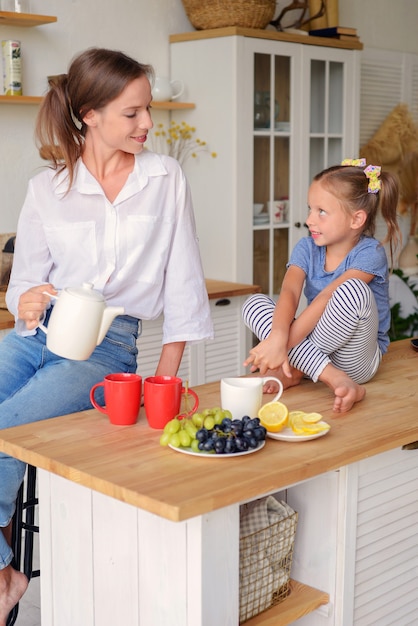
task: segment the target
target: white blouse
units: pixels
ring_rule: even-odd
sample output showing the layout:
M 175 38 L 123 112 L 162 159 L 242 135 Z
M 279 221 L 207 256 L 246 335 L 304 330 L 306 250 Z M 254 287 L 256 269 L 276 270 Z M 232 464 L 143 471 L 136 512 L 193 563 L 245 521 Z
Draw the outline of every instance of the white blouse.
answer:
M 57 290 L 80 286 L 85 282 L 93 283 L 95 289 L 102 293 L 108 305 L 125 307 L 125 314 L 144 320 L 153 319 L 164 313 L 163 344 L 178 341 L 195 341 L 213 337 L 213 329 L 199 250 L 189 185 L 178 162 L 170 157 L 145 150 L 135 157 L 135 166 L 123 188 L 113 203 L 109 202 L 97 180 L 91 175 L 81 160 L 77 164 L 73 185 L 67 194 L 68 181 L 65 172 L 58 175 L 50 167 L 31 179 L 18 224 L 13 266 L 6 298 L 8 308 L 16 317 L 19 296 L 33 286 L 50 282 Z M 16 330 L 26 335 L 23 320 L 17 320 Z

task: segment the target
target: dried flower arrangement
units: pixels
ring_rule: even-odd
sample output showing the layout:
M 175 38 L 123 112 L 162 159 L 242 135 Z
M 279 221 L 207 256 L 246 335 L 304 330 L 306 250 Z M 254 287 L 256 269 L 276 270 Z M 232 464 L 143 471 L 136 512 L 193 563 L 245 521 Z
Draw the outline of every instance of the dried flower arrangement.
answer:
M 163 123 L 157 124 L 155 129 L 151 135 L 151 146 L 154 151 L 172 156 L 182 164 L 189 158 L 197 158 L 199 152 L 208 152 L 213 159 L 217 156 L 215 152 L 210 152 L 206 142 L 196 137 L 195 138 L 196 128 L 184 122 L 179 123 L 172 120 L 167 130 Z

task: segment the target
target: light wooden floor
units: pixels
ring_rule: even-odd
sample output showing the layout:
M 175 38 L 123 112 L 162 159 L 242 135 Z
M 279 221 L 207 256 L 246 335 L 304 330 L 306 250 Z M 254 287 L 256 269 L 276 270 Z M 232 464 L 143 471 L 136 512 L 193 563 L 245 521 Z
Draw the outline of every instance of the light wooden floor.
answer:
M 41 626 L 40 599 L 40 578 L 38 577 L 31 580 L 28 588 L 19 605 L 18 617 L 15 623 L 15 626 Z M 39 548 L 38 535 L 34 534 L 34 569 L 39 569 Z

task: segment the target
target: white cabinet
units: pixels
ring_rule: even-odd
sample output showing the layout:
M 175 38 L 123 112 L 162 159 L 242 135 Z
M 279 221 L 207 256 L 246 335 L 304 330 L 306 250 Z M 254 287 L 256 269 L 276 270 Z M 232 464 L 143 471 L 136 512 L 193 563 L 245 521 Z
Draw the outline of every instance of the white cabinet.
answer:
M 290 252 L 298 239 L 308 233 L 303 226 L 307 208 L 307 192 L 312 176 L 327 166 L 340 162 L 343 158 L 357 156 L 358 147 L 359 89 L 359 51 L 341 47 L 341 41 L 331 45 L 308 45 L 319 38 L 298 37 L 296 43 L 290 36 L 272 32 L 230 28 L 214 31 L 171 36 L 171 75 L 185 82 L 188 98 L 196 102 L 196 109 L 187 114 L 187 121 L 218 155 L 216 159 L 197 164 L 193 160 L 185 165 L 192 189 L 205 274 L 260 285 L 264 293 L 277 296 Z M 274 200 L 284 200 L 286 209 L 284 217 L 271 208 Z M 253 214 L 253 204 L 263 204 L 262 212 L 255 218 Z M 173 117 L 179 122 L 182 118 L 174 112 Z
M 418 451 L 398 448 L 367 458 L 287 489 L 287 501 L 300 514 L 292 567 L 292 578 L 325 591 L 330 595 L 330 603 L 295 622 L 301 626 L 360 626 L 406 624 L 415 624 L 418 610 L 418 551 L 416 539 L 418 532 Z
M 184 381 L 188 380 L 190 385 L 196 385 L 219 380 L 223 377 L 241 375 L 245 373 L 245 369 L 242 364 L 246 356 L 246 331 L 241 316 L 241 310 L 242 304 L 247 296 L 235 296 L 233 297 L 224 297 L 210 300 L 211 315 L 213 320 L 215 337 L 211 340 L 187 345 L 178 374 Z M 143 377 L 153 375 L 157 366 L 161 351 L 162 341 L 162 317 L 156 320 L 143 322 L 143 333 L 138 339 L 138 373 Z

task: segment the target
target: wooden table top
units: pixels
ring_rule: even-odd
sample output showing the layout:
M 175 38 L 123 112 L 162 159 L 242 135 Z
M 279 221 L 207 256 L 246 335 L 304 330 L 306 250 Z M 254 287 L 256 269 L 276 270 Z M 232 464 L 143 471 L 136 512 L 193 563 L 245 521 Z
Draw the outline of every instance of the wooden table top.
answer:
M 311 441 L 292 443 L 268 439 L 264 448 L 252 454 L 231 458 L 189 456 L 159 445 L 160 432 L 149 428 L 142 410 L 137 425 L 129 427 L 113 427 L 104 415 L 94 409 L 0 431 L 0 450 L 34 465 L 173 521 L 183 520 L 233 504 L 254 499 L 312 477 L 402 445 L 418 440 L 418 354 L 411 349 L 409 340 L 392 343 L 375 378 L 366 385 L 366 398 L 345 415 L 337 416 L 332 413 L 333 395 L 325 385 L 306 381 L 284 393 L 283 400 L 290 410 L 319 411 L 332 426 L 326 436 Z M 196 387 L 202 409 L 219 405 L 219 382 Z M 404 454 L 418 454 L 414 449 Z

